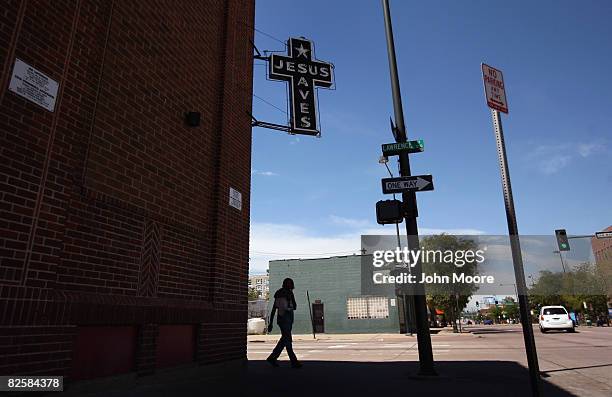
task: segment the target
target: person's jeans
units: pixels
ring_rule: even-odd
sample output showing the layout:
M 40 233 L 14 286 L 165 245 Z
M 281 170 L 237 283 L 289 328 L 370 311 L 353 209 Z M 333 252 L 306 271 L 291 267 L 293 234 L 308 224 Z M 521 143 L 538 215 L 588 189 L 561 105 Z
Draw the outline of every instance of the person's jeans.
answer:
M 297 362 L 297 358 L 293 350 L 292 345 L 292 337 L 291 333 L 292 327 L 292 321 L 282 320 L 279 318 L 278 324 L 280 328 L 281 332 L 281 337 L 278 342 L 276 346 L 271 354 L 268 359 L 272 359 L 274 360 L 278 359 L 284 348 L 286 348 L 288 356 L 292 363 Z

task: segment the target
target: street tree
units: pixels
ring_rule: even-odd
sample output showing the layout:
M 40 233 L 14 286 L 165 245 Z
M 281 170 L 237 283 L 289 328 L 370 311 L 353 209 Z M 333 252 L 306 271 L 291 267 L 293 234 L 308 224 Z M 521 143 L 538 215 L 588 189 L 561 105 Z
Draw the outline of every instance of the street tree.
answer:
M 253 288 L 249 288 L 248 291 L 248 300 L 250 301 L 259 299 L 260 295 L 258 291 L 257 290 Z
M 529 289 L 530 301 L 533 310 L 537 313 L 542 306 L 561 305 L 570 311 L 582 313 L 589 317 L 596 317 L 603 314 L 607 311 L 606 280 L 601 274 L 600 268 L 588 262 L 576 265 L 567 272 L 552 272 L 548 270 L 541 271 L 537 282 Z
M 443 309 L 446 319 L 452 323 L 454 332 L 458 332 L 457 321 L 462 311 L 466 306 L 469 299 L 479 287 L 473 283 L 450 283 L 425 285 L 429 307 Z M 477 251 L 478 247 L 475 241 L 465 238 L 445 234 L 426 236 L 421 242 L 422 250 L 436 251 L 438 250 L 445 254 L 449 252 L 456 253 L 460 252 Z M 435 274 L 448 277 L 453 281 L 453 273 L 462 273 L 466 276 L 473 276 L 478 274 L 477 261 L 448 263 L 438 256 L 433 256 L 432 260 L 424 261 L 422 265 L 424 274 Z

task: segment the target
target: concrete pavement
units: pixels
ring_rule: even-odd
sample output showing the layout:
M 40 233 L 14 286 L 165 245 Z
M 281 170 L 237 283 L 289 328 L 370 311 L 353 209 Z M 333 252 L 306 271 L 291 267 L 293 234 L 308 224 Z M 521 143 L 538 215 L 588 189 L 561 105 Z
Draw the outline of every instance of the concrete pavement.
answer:
M 297 372 L 288 368 L 267 368 L 267 363 L 262 361 L 272 349 L 277 336 L 250 336 L 248 346 L 249 378 L 265 378 L 276 375 L 273 371 L 285 371 L 284 375 L 292 379 L 310 378 L 312 384 L 319 382 L 318 378 L 335 370 L 352 373 L 351 377 L 367 383 L 361 376 L 369 377 L 360 368 L 370 368 L 372 375 L 379 371 L 398 375 L 398 381 L 418 371 L 418 352 L 415 337 L 396 334 L 368 334 L 364 335 L 319 335 L 316 341 L 309 335 L 296 336 L 295 351 L 306 366 Z M 521 329 L 518 325 L 468 327 L 469 333 L 460 334 L 442 333 L 432 336 L 434 355 L 441 379 L 425 381 L 435 390 L 445 390 L 456 395 L 454 388 L 459 383 L 469 387 L 469 395 L 483 395 L 505 393 L 509 395 L 529 395 L 528 377 Z M 612 328 L 578 327 L 576 333 L 554 332 L 542 334 L 535 328 L 536 342 L 540 366 L 547 395 L 601 396 L 612 397 Z M 308 390 L 310 382 L 306 382 L 300 389 Z M 406 387 L 415 382 L 420 386 L 424 383 L 412 380 Z
M 418 377 L 418 350 L 415 337 L 397 334 L 319 335 L 315 341 L 310 334 L 295 336 L 295 351 L 304 364 L 302 369 L 292 369 L 285 360 L 279 368 L 272 368 L 265 360 L 279 336 L 249 336 L 247 345 L 248 361 L 243 362 L 242 371 L 223 371 L 205 378 L 184 374 L 172 381 L 157 382 L 151 378 L 143 378 L 136 384 L 126 389 L 117 385 L 85 393 L 74 388 L 72 395 L 80 397 L 179 397 L 183 396 L 306 397 L 347 396 L 355 397 L 428 396 L 531 396 L 521 329 L 518 325 L 468 327 L 468 333 L 458 334 L 443 332 L 432 336 L 434 355 L 439 376 L 430 378 Z M 612 328 L 579 327 L 576 334 L 557 332 L 542 334 L 535 328 L 536 342 L 542 378 L 543 396 L 583 396 L 612 397 Z M 284 353 L 280 360 L 287 359 Z

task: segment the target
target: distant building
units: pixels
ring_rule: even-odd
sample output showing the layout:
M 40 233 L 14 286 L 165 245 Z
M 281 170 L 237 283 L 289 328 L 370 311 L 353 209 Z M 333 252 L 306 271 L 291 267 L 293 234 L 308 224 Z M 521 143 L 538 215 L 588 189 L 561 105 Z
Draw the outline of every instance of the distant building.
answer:
M 592 239 L 592 245 L 593 253 L 598 264 L 603 263 L 612 263 L 612 239 L 609 238 L 601 239 L 594 237 Z M 605 232 L 612 232 L 612 226 L 610 226 L 601 231 Z
M 289 277 L 294 280 L 297 309 L 293 328 L 294 333 L 301 334 L 311 333 L 313 325 L 317 333 L 379 333 L 400 331 L 400 302 L 395 295 L 395 287 L 390 285 L 372 287 L 367 281 L 371 281 L 371 255 L 354 255 L 315 259 L 298 259 L 269 261 L 270 284 L 274 292 L 280 287 L 284 278 Z M 309 296 L 313 317 L 311 322 L 307 292 Z M 271 310 L 272 298 L 268 306 L 268 312 Z M 273 332 L 280 332 L 276 326 Z
M 268 301 L 264 299 L 258 299 L 256 300 L 248 301 L 248 318 L 267 318 L 267 307 Z
M 266 275 L 253 275 L 249 276 L 249 283 L 248 285 L 249 289 L 254 289 L 258 292 L 260 297 L 265 299 L 269 291 L 269 277 L 266 273 Z
M 509 297 L 513 299 L 506 298 L 498 300 L 494 297 L 484 297 L 477 312 L 481 316 L 486 318 L 488 317 L 492 319 L 497 322 L 508 321 L 510 318 L 495 318 L 493 311 L 498 308 L 504 311 L 504 309 L 517 305 L 514 297 Z
M 591 241 L 592 248 L 598 269 L 604 278 L 608 289 L 607 293 L 608 295 L 608 307 L 612 309 L 612 238 L 600 239 L 593 237 Z M 612 225 L 601 231 L 608 232 L 612 231 Z

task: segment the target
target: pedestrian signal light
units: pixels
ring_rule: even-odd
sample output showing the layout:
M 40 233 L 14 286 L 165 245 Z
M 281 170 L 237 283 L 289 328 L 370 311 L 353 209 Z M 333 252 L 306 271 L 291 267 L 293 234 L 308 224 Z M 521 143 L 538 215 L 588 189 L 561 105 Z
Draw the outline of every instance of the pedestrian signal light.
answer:
M 382 224 L 396 224 L 402 222 L 403 218 L 402 202 L 398 200 L 381 200 L 376 203 L 376 209 L 377 223 Z

